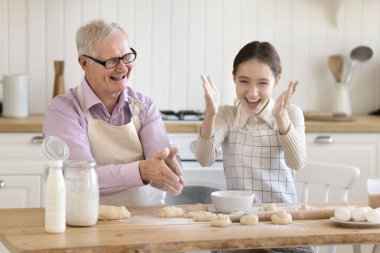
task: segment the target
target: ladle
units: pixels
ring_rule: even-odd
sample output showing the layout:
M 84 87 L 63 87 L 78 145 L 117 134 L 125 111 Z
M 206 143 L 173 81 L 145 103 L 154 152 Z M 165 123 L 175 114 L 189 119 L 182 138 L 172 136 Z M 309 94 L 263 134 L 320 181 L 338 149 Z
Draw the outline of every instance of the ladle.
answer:
M 328 59 L 328 64 L 331 71 L 333 75 L 336 82 L 341 82 L 341 78 L 343 69 L 343 59 L 342 55 L 338 55 L 340 54 L 336 55 L 330 55 Z
M 351 59 L 351 63 L 346 77 L 345 82 L 348 83 L 351 81 L 352 75 L 356 66 L 358 62 L 364 62 L 368 60 L 372 57 L 373 54 L 372 49 L 366 46 L 359 46 L 352 50 L 350 55 Z

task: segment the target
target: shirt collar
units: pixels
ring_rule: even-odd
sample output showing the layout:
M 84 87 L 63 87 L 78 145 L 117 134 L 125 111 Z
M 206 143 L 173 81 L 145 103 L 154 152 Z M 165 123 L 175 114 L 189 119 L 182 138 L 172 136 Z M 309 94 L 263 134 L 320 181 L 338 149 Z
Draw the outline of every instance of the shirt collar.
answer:
M 238 111 L 238 115 L 240 115 L 239 122 L 239 127 L 244 127 L 248 122 L 251 118 L 259 118 L 264 121 L 270 126 L 273 128 L 274 127 L 274 123 L 275 121 L 272 112 L 274 105 L 275 104 L 273 99 L 271 98 L 270 97 L 269 101 L 262 111 L 259 114 L 253 115 L 248 114 L 243 107 L 239 104 L 237 109 Z
M 104 105 L 94 92 L 84 77 L 81 84 L 83 93 L 85 107 L 86 105 L 87 109 L 89 109 L 94 106 L 98 104 L 102 104 L 104 107 Z M 121 108 L 125 106 L 125 102 L 128 102 L 127 93 L 126 95 L 127 89 L 125 89 L 120 95 L 119 101 L 117 105 L 116 106 L 117 108 Z

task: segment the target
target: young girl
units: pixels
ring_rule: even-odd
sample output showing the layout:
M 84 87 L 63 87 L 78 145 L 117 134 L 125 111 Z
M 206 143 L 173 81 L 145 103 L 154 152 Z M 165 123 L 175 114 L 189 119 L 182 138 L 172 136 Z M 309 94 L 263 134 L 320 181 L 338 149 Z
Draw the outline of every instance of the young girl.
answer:
M 298 81 L 291 81 L 287 89 L 274 101 L 271 96 L 279 84 L 281 77 L 281 68 L 280 59 L 275 49 L 270 43 L 254 41 L 244 46 L 234 58 L 232 75 L 236 88 L 237 99 L 234 106 L 224 106 L 218 107 L 219 98 L 217 90 L 211 77 L 202 76 L 206 105 L 204 120 L 197 138 L 196 151 L 196 158 L 202 166 L 208 166 L 214 163 L 218 150 L 222 147 L 225 178 L 228 190 L 240 190 L 253 191 L 255 195 L 255 202 L 262 203 L 297 202 L 297 198 L 292 170 L 297 170 L 304 167 L 306 158 L 304 117 L 301 109 L 291 103 L 291 99 L 296 89 Z M 272 249 L 279 252 L 313 252 L 308 248 L 293 248 L 291 249 Z

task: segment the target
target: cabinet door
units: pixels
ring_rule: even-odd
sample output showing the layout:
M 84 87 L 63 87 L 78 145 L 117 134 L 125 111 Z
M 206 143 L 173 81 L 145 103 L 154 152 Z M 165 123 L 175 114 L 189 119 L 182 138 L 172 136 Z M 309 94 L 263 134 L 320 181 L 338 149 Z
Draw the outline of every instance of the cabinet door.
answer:
M 313 161 L 329 162 L 346 164 L 358 167 L 361 173 L 359 181 L 349 193 L 349 201 L 367 201 L 366 182 L 367 179 L 379 176 L 377 171 L 379 150 L 379 134 L 337 134 L 333 133 L 329 134 L 324 133 L 322 134 L 306 134 L 307 146 L 307 152 L 308 160 Z
M 0 191 L 0 208 L 16 208 L 37 207 L 41 206 L 41 176 L 8 176 L 0 175 L 1 186 Z
M 41 146 L 42 142 L 42 135 L 39 133 L 0 133 L 0 159 L 11 159 L 16 158 L 17 160 L 34 159 L 32 160 L 39 159 L 44 159 L 45 157 L 42 150 Z

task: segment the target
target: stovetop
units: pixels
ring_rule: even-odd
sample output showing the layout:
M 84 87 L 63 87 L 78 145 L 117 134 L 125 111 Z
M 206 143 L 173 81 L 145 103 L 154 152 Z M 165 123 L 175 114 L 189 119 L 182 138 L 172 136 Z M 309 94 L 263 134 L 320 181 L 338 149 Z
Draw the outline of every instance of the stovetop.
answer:
M 199 111 L 191 110 L 180 110 L 176 112 L 171 110 L 163 110 L 161 111 L 160 111 L 162 115 L 162 119 L 165 121 L 202 121 L 203 119 L 203 113 Z

